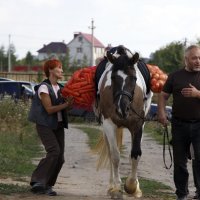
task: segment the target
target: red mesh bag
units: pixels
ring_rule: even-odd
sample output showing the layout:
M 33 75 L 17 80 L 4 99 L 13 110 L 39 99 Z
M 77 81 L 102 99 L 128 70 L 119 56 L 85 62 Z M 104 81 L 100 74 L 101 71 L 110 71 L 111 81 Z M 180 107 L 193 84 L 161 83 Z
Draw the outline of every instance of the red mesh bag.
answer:
M 77 107 L 84 108 L 90 110 L 91 110 L 92 103 L 94 102 L 95 96 L 95 83 L 94 78 L 95 76 L 96 66 L 91 66 L 93 67 L 86 67 L 79 70 L 75 71 L 70 79 L 65 85 L 61 92 L 62 92 L 63 97 L 73 96 L 74 98 L 74 106 Z
M 150 89 L 151 87 L 152 92 L 156 93 L 160 93 L 161 92 L 164 85 L 168 76 L 167 75 L 167 74 L 162 71 L 158 66 L 154 65 L 147 64 L 147 66 L 150 72 L 151 80 L 151 84 Z

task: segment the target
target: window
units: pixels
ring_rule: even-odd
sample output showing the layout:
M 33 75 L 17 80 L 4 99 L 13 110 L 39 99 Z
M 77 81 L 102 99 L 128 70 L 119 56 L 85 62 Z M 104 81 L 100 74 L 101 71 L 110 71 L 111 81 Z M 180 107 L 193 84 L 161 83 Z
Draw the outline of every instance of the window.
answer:
M 82 53 L 82 48 L 80 47 L 78 48 L 77 49 L 77 53 Z
M 83 38 L 81 36 L 78 38 L 79 42 L 83 42 L 82 41 Z

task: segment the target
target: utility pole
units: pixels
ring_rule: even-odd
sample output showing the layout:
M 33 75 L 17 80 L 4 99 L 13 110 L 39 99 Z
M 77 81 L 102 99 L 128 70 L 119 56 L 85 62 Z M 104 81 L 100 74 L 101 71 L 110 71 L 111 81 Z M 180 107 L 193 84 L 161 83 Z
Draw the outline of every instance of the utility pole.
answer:
M 92 19 L 91 23 L 91 27 L 89 27 L 91 30 L 92 41 L 91 48 L 91 66 L 94 66 L 95 65 L 94 58 L 94 30 L 96 27 L 94 25 L 94 20 Z
M 11 72 L 11 52 L 10 43 L 10 39 L 11 35 L 9 33 L 9 40 L 8 53 L 8 72 Z

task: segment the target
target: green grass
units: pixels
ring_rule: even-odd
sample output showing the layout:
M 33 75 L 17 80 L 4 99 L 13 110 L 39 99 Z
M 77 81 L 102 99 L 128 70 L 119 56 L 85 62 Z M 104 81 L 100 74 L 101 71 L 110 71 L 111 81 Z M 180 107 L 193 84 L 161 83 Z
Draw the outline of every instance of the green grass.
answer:
M 97 143 L 99 137 L 101 133 L 101 131 L 99 129 L 95 128 L 93 128 L 85 126 L 86 127 L 76 127 L 86 133 L 89 139 L 88 142 L 88 144 L 91 149 L 93 149 Z
M 143 193 L 143 197 L 155 199 L 164 200 L 170 200 L 174 199 L 174 194 L 171 188 L 160 182 L 154 181 L 155 180 L 146 179 L 139 177 L 140 189 L 141 189 Z M 122 179 L 122 183 L 124 184 L 127 177 L 123 177 Z
M 159 197 L 161 199 L 165 199 L 169 200 L 170 198 L 172 199 L 174 198 L 174 194 L 171 187 L 165 185 L 165 184 L 152 180 L 144 179 L 145 178 L 140 178 L 139 181 L 140 181 L 140 185 L 145 197 Z
M 21 143 L 21 141 L 17 135 L 9 132 L 9 133 L 0 134 L 1 139 L 0 140 L 0 176 L 14 176 L 12 177 L 19 176 L 25 176 L 30 175 L 30 174 L 33 170 L 35 166 L 32 163 L 31 159 L 35 157 L 37 157 L 42 154 L 39 153 L 41 149 L 38 145 L 38 141 L 37 140 L 36 135 L 25 135 L 23 139 L 23 143 Z
M 152 121 L 148 121 L 150 122 L 146 122 L 145 125 L 144 132 L 155 140 L 158 144 L 162 145 L 163 143 L 163 137 L 164 129 L 163 127 L 160 123 Z M 171 128 L 169 125 L 168 128 L 169 137 L 171 140 Z
M 24 186 L 15 184 L 4 184 L 0 183 L 0 194 L 11 195 L 13 193 L 19 193 L 17 194 L 21 193 L 25 193 L 29 192 L 30 188 L 28 186 Z
M 23 176 L 29 176 L 35 167 L 32 163 L 32 159 L 36 157 L 41 156 L 39 144 L 40 144 L 36 133 L 35 128 L 32 123 L 28 122 L 27 117 L 29 108 L 29 104 L 21 102 L 16 103 L 12 100 L 8 98 L 0 101 L 0 134 L 0 177 L 10 177 L 15 178 Z

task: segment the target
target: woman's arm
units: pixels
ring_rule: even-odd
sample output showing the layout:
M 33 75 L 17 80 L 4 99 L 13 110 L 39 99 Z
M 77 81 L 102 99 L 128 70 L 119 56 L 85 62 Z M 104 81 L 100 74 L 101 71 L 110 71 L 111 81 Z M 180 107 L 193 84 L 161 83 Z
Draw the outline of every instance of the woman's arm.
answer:
M 59 105 L 52 105 L 51 100 L 49 94 L 43 93 L 44 92 L 40 93 L 42 104 L 44 107 L 48 114 L 52 114 L 60 111 L 64 109 L 70 109 L 72 107 L 73 103 L 73 98 L 68 98 L 65 100 L 66 102 Z

